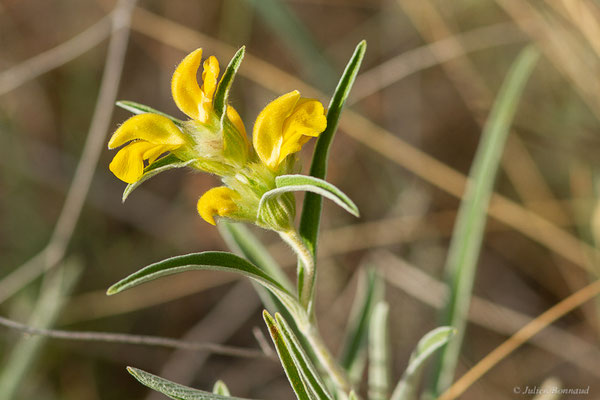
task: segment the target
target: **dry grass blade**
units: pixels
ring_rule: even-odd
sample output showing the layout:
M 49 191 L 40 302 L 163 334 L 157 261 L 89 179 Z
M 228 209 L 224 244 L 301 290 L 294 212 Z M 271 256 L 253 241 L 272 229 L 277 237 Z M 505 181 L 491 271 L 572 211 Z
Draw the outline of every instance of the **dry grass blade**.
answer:
M 539 3 L 531 3 L 518 0 L 495 0 L 498 4 L 508 13 L 524 32 L 531 36 L 557 68 L 567 79 L 573 83 L 575 88 L 581 97 L 595 114 L 600 119 L 600 82 L 596 79 L 589 79 L 589 77 L 597 76 L 600 69 L 600 64 L 597 59 L 591 64 L 588 48 L 574 37 L 572 30 L 565 26 L 554 16 L 547 12 L 538 10 Z M 593 14 L 592 12 L 585 21 L 589 24 Z M 582 25 L 579 20 L 576 25 Z M 599 21 L 595 21 L 596 26 Z
M 383 271 L 383 275 L 389 283 L 421 302 L 437 309 L 442 309 L 449 291 L 444 283 L 434 279 L 418 268 L 386 251 L 378 251 L 372 254 L 375 263 Z M 592 344 L 567 331 L 557 327 L 549 326 L 543 333 L 531 339 L 531 344 L 559 357 L 600 378 L 600 372 L 597 361 L 600 356 L 598 349 Z M 511 336 L 523 326 L 531 322 L 533 318 L 510 308 L 495 303 L 474 295 L 468 317 L 469 322 L 507 336 Z
M 103 18 L 89 28 L 67 41 L 47 51 L 37 55 L 7 70 L 0 72 L 0 96 L 11 91 L 42 74 L 67 63 L 76 58 L 97 45 L 103 40 L 108 37 L 111 31 L 113 15 L 112 14 Z
M 446 50 L 433 48 L 434 55 L 438 60 L 460 95 L 463 101 L 472 113 L 478 124 L 483 127 L 486 114 L 492 103 L 493 97 L 483 77 L 467 56 L 467 51 L 469 44 L 466 36 L 459 35 L 454 31 L 431 1 L 397 0 L 423 38 L 427 41 L 437 43 L 441 41 L 446 41 Z M 532 202 L 555 199 L 553 194 L 525 145 L 515 132 L 511 132 L 506 145 L 505 155 L 502 160 L 502 167 L 521 198 L 529 207 Z M 548 211 L 544 216 L 558 215 L 562 218 L 568 217 L 562 208 L 557 205 Z M 464 54 L 464 57 L 447 58 L 445 53 L 450 52 Z
M 513 23 L 501 23 L 471 30 L 448 38 L 444 38 L 405 52 L 386 61 L 360 74 L 356 81 L 349 103 L 354 104 L 365 98 L 410 75 L 453 59 L 474 52 L 503 45 L 512 44 L 523 41 L 523 35 L 517 31 Z M 463 44 L 459 47 L 454 44 L 458 41 Z
M 228 274 L 208 274 L 203 274 L 202 279 L 191 279 L 185 276 L 174 276 L 169 279 L 163 279 L 158 283 L 152 282 L 131 292 L 125 292 L 117 296 L 107 297 L 105 289 L 81 294 L 73 298 L 65 308 L 61 320 L 62 324 L 70 324 L 133 312 L 166 303 L 235 281 L 238 277 Z
M 162 347 L 192 351 L 202 351 L 217 354 L 238 357 L 260 358 L 266 356 L 262 351 L 223 345 L 214 343 L 187 341 L 154 336 L 104 332 L 72 331 L 37 328 L 2 317 L 0 317 L 0 325 L 9 328 L 22 332 L 29 335 L 36 335 L 56 339 L 60 339 L 74 341 L 97 342 L 139 345 Z
M 561 301 L 534 319 L 482 359 L 473 367 L 453 384 L 450 388 L 439 397 L 438 400 L 454 400 L 464 393 L 469 387 L 491 369 L 534 336 L 554 322 L 568 313 L 600 294 L 600 280 L 597 280 Z
M 466 182 L 465 176 L 399 138 L 392 133 L 352 110 L 347 109 L 339 124 L 342 131 L 362 144 L 408 170 L 433 185 L 458 198 L 463 195 Z M 491 202 L 488 214 L 503 223 L 583 269 L 590 270 L 585 253 L 598 254 L 597 250 L 579 240 L 570 233 L 502 195 L 494 193 Z M 188 51 L 197 47 L 200 42 L 226 58 L 230 57 L 235 51 L 233 47 L 166 18 L 161 17 L 137 7 L 131 27 L 137 31 L 182 51 Z M 250 54 L 246 53 L 244 64 L 239 73 L 276 93 L 280 93 L 295 88 L 311 97 L 324 98 L 323 94 L 297 78 Z
M 184 335 L 183 340 L 191 341 L 198 340 L 206 340 L 215 343 L 222 343 L 228 340 L 259 308 L 261 304 L 252 287 L 245 281 L 240 281 L 229 290 L 222 298 L 217 305 Z M 207 362 L 209 354 L 196 354 L 183 350 L 178 350 L 173 353 L 162 366 L 159 375 L 168 379 L 189 385 L 197 375 L 198 370 Z M 147 394 L 146 400 L 163 400 L 164 396 L 156 392 L 151 392 Z
M 4 301 L 48 269 L 54 267 L 63 257 L 80 214 L 91 185 L 94 171 L 105 143 L 119 84 L 129 37 L 129 23 L 136 0 L 120 0 L 113 13 L 112 24 L 113 35 L 110 42 L 98 98 L 88 134 L 79 163 L 53 232 L 48 244 L 40 253 L 15 270 L 0 282 L 0 303 Z

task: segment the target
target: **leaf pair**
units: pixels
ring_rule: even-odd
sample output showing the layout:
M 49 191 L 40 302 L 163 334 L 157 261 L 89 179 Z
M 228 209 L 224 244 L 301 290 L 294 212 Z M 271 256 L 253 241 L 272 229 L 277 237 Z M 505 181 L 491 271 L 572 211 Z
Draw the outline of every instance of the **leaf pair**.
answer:
M 288 324 L 280 314 L 276 313 L 274 319 L 267 311 L 263 311 L 263 316 L 283 367 L 290 383 L 298 400 L 333 400 L 333 398 L 328 392 L 324 383 L 318 374 L 314 366 L 305 352 Z

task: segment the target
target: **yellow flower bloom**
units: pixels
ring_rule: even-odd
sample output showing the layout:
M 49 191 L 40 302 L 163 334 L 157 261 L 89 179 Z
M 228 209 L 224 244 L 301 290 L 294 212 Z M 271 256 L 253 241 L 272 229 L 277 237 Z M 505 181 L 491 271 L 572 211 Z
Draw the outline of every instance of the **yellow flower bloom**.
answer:
M 268 104 L 261 112 L 255 122 L 253 132 L 253 145 L 260 159 L 272 170 L 276 170 L 284 159 L 289 155 L 298 152 L 305 143 L 312 137 L 316 137 L 325 130 L 327 123 L 323 106 L 318 100 L 302 98 L 297 90 L 283 95 Z
M 323 106 L 318 100 L 302 98 L 298 91 L 287 93 L 268 104 L 257 117 L 253 131 L 253 146 L 249 142 L 242 119 L 234 108 L 226 104 L 226 94 L 243 55 L 243 49 L 238 52 L 225 73 L 223 87 L 219 90 L 219 63 L 213 55 L 202 63 L 202 49 L 197 49 L 185 57 L 177 67 L 173 75 L 171 85 L 172 95 L 177 107 L 191 119 L 184 121 L 174 122 L 165 116 L 149 112 L 132 117 L 116 130 L 109 142 L 109 149 L 121 147 L 110 164 L 110 170 L 120 179 L 131 184 L 139 181 L 144 173 L 145 166 L 152 164 L 165 153 L 171 152 L 173 157 L 165 162 L 166 167 L 177 167 L 181 161 L 190 167 L 220 176 L 225 186 L 214 188 L 206 192 L 198 201 L 197 207 L 199 215 L 210 224 L 215 225 L 215 216 L 256 223 L 260 226 L 279 231 L 289 230 L 293 223 L 295 212 L 294 196 L 290 192 L 261 203 L 263 195 L 274 188 L 277 176 L 296 171 L 295 159 L 287 157 L 298 151 L 312 137 L 317 137 L 328 126 Z M 201 86 L 196 75 L 203 63 Z M 219 107 L 215 111 L 214 104 L 218 88 Z M 134 111 L 146 111 L 150 108 L 134 107 Z
M 197 74 L 202 58 L 202 49 L 197 49 L 185 57 L 178 66 L 173 74 L 171 86 L 172 96 L 179 109 L 194 121 L 209 125 L 213 129 L 216 122 L 213 110 L 213 103 L 215 92 L 218 86 L 218 78 L 220 70 L 218 61 L 213 55 L 203 62 L 202 86 L 198 85 Z M 225 157 L 231 160 L 237 159 L 245 161 L 248 156 L 250 147 L 243 122 L 235 109 L 227 104 L 226 111 L 227 117 L 221 139 L 222 143 L 220 149 L 224 151 Z M 203 138 L 202 143 L 205 139 L 214 142 L 212 138 Z
M 110 164 L 109 168 L 118 178 L 128 183 L 133 183 L 139 180 L 143 173 L 145 159 L 151 164 L 164 153 L 175 150 L 184 145 L 186 141 L 183 134 L 172 121 L 165 117 L 157 114 L 146 113 L 131 117 L 116 130 L 108 144 L 110 150 L 126 144 L 115 156 Z
M 214 218 L 215 215 L 226 217 L 231 215 L 237 211 L 238 207 L 235 201 L 241 197 L 237 192 L 227 187 L 223 186 L 210 189 L 201 196 L 197 204 L 198 213 L 204 220 L 213 225 L 216 225 Z
M 151 113 L 141 114 L 126 121 L 114 134 L 108 146 L 112 149 L 131 142 L 116 155 L 110 165 L 111 171 L 120 179 L 128 183 L 133 183 L 139 180 L 143 174 L 145 160 L 151 165 L 161 155 L 167 152 L 179 149 L 175 155 L 183 161 L 196 160 L 190 167 L 223 176 L 233 173 L 245 164 L 251 152 L 251 149 L 243 122 L 235 109 L 227 104 L 223 125 L 213 109 L 213 101 L 218 84 L 219 63 L 213 55 L 204 62 L 202 77 L 203 85 L 199 86 L 196 75 L 202 60 L 202 49 L 197 49 L 185 57 L 173 74 L 171 87 L 173 99 L 182 112 L 188 115 L 191 119 L 184 122 L 178 127 L 166 117 Z

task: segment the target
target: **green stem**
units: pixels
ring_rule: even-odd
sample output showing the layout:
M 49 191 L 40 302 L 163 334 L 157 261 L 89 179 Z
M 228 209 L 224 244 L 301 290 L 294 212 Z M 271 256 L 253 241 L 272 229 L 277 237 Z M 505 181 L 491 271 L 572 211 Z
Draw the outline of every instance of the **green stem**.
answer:
M 312 253 L 309 249 L 300 235 L 295 229 L 283 232 L 280 232 L 280 235 L 285 242 L 290 245 L 297 255 L 304 268 L 302 276 L 302 284 L 297 286 L 300 288 L 299 293 L 300 301 L 303 307 L 308 311 L 313 307 L 311 306 L 312 298 L 315 269 L 315 261 Z M 309 313 L 310 316 L 313 313 Z
M 282 239 L 292 247 L 304 268 L 301 288 L 299 295 L 301 304 L 309 313 L 309 323 L 299 327 L 305 337 L 308 341 L 322 366 L 326 370 L 340 392 L 345 395 L 352 390 L 352 386 L 345 372 L 338 364 L 324 343 L 320 335 L 314 318 L 312 300 L 313 299 L 315 266 L 314 257 L 302 238 L 296 230 L 292 229 L 285 232 L 279 232 Z
M 328 373 L 330 377 L 340 392 L 346 395 L 353 389 L 345 372 L 338 364 L 324 343 L 319 333 L 317 327 L 311 323 L 303 333 L 310 344 L 319 361 Z

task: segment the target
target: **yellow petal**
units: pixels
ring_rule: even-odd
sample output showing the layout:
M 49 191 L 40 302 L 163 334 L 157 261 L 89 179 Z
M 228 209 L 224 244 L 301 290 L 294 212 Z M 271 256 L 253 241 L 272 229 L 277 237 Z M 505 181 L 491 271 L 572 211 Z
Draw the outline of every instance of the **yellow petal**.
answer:
M 182 146 L 185 142 L 185 138 L 183 134 L 171 120 L 163 116 L 150 113 L 143 113 L 145 114 L 135 115 L 126 121 L 115 131 L 108 144 L 109 149 L 113 149 L 133 140 L 141 140 L 156 144 L 162 144 L 174 146 Z
M 285 94 L 274 100 L 265 107 L 258 116 L 254 125 L 253 132 L 253 144 L 256 151 L 263 163 L 273 169 L 277 168 L 279 162 L 281 146 L 283 142 L 283 127 L 286 120 L 294 110 L 294 108 L 300 99 L 300 94 L 297 90 L 289 93 Z
M 232 106 L 228 105 L 226 109 L 227 117 L 232 123 L 240 133 L 242 137 L 249 147 L 248 139 L 245 127 L 243 122 L 238 112 Z
M 144 160 L 148 160 L 151 165 L 158 157 L 167 152 L 172 150 L 178 146 L 166 145 L 159 145 L 143 141 L 137 141 L 127 145 L 118 151 L 109 166 L 109 168 L 118 178 L 127 183 L 133 183 L 138 181 L 143 174 L 144 166 Z
M 156 145 L 150 143 L 141 141 L 132 143 L 119 150 L 113 159 L 109 166 L 109 168 L 117 178 L 127 183 L 133 183 L 139 180 L 143 173 L 144 165 L 143 158 L 143 154 Z
M 143 160 L 148 160 L 148 163 L 151 164 L 155 162 L 160 156 L 167 152 L 171 151 L 175 149 L 180 146 L 164 145 L 153 145 L 155 146 L 144 152 L 142 156 Z
M 304 144 L 312 137 L 316 137 L 326 129 L 327 121 L 324 112 L 324 107 L 319 101 L 312 99 L 306 99 L 302 98 L 296 105 L 292 114 L 286 120 L 283 126 L 283 140 L 279 154 L 278 164 L 280 163 L 289 155 L 299 151 Z
M 217 86 L 217 81 L 219 73 L 219 65 L 218 61 L 214 56 L 210 56 L 204 63 L 202 76 L 203 84 L 201 88 L 202 92 L 198 119 L 202 122 L 208 122 L 209 116 L 213 109 L 213 96 Z
M 185 57 L 177 67 L 173 75 L 171 85 L 172 96 L 178 108 L 192 119 L 199 119 L 200 113 L 200 107 L 203 97 L 203 90 L 198 86 L 197 76 L 197 72 L 201 63 L 202 55 L 202 49 L 197 49 Z
M 216 225 L 214 218 L 215 215 L 222 216 L 227 216 L 236 211 L 238 208 L 234 201 L 241 196 L 236 192 L 229 188 L 223 186 L 211 189 L 202 195 L 197 204 L 198 213 L 204 220 L 213 225 Z
M 220 69 L 218 61 L 215 56 L 211 56 L 204 62 L 203 67 L 202 79 L 203 81 L 202 90 L 206 97 L 212 98 L 216 89 L 217 85 L 217 81 Z

